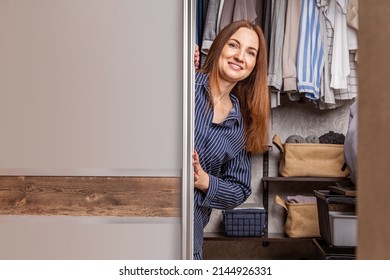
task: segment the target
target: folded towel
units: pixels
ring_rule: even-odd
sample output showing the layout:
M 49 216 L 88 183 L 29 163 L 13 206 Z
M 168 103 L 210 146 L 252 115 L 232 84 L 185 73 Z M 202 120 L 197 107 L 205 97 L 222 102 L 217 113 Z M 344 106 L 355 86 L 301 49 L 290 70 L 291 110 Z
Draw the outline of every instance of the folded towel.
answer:
M 316 203 L 316 197 L 314 196 L 310 196 L 297 195 L 293 196 L 287 196 L 287 201 L 291 203 Z
M 289 136 L 286 140 L 285 143 L 305 143 L 305 139 L 301 136 L 297 135 L 293 135 Z
M 320 141 L 318 137 L 314 135 L 310 135 L 306 137 L 305 140 L 307 143 L 320 143 Z

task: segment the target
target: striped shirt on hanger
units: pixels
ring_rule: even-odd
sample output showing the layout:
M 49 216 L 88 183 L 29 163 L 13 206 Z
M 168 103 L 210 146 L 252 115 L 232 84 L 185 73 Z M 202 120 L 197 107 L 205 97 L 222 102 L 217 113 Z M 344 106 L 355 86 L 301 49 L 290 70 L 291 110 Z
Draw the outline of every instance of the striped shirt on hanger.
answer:
M 307 98 L 318 100 L 320 96 L 321 76 L 324 64 L 324 59 L 320 24 L 319 11 L 316 4 L 316 0 L 302 0 L 302 6 L 300 22 L 300 26 L 298 46 L 297 57 L 297 64 L 298 74 L 297 72 L 298 88 L 299 92 L 305 93 Z
M 207 195 L 195 188 L 194 199 L 194 259 L 202 259 L 203 231 L 209 220 L 212 208 L 223 210 L 226 209 L 231 209 L 243 203 L 251 193 L 250 185 L 251 177 L 251 158 L 249 153 L 245 149 L 245 133 L 238 98 L 231 92 L 230 97 L 233 104 L 233 108 L 229 115 L 223 122 L 218 124 L 212 122 L 213 116 L 212 106 L 209 102 L 210 89 L 207 74 L 203 74 L 198 72 L 195 79 L 195 148 L 199 155 L 200 164 L 205 172 L 209 174 L 210 178 L 209 189 Z

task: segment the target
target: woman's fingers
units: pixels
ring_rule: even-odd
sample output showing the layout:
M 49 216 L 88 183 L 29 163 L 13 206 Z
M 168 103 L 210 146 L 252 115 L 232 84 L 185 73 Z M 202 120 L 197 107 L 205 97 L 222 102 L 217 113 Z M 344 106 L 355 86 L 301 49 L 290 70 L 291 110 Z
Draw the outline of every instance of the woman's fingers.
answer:
M 199 156 L 196 150 L 194 150 L 193 157 L 194 176 L 194 181 L 197 182 L 200 178 L 201 167 L 199 161 Z
M 200 54 L 198 45 L 195 45 L 194 61 L 194 65 L 197 70 L 199 68 Z
M 194 164 L 194 171 L 197 175 L 199 172 L 199 167 L 197 163 L 195 161 Z
M 199 158 L 198 154 L 196 150 L 194 150 L 194 160 L 198 162 L 199 162 Z

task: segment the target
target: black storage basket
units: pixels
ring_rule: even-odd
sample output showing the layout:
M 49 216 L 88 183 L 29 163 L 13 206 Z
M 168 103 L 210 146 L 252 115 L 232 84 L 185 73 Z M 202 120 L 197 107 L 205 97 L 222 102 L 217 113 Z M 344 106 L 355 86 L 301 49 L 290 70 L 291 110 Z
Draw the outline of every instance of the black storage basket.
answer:
M 323 237 L 328 244 L 332 246 L 332 237 L 329 213 L 329 211 L 339 210 L 346 212 L 355 212 L 356 198 L 355 196 L 349 196 L 341 194 L 335 194 L 328 190 L 313 190 L 316 197 L 317 203 L 319 223 L 321 237 Z
M 225 232 L 227 236 L 253 237 L 259 237 L 264 234 L 265 224 L 265 212 L 264 208 L 257 209 L 253 209 L 237 208 L 239 209 L 227 210 L 223 211 L 223 219 L 225 226 Z

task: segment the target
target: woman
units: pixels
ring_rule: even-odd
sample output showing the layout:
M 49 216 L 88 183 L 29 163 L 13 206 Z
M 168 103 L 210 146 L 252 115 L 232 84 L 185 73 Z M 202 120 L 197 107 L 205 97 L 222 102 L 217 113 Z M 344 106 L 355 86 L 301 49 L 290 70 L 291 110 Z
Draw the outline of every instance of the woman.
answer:
M 221 30 L 215 39 L 202 69 L 196 73 L 195 84 L 195 136 L 194 167 L 194 259 L 202 259 L 203 230 L 209 220 L 212 208 L 219 209 L 231 209 L 243 203 L 251 193 L 250 185 L 251 177 L 251 162 L 250 153 L 261 153 L 266 150 L 268 143 L 268 128 L 270 107 L 267 80 L 267 59 L 265 40 L 260 28 L 247 21 L 239 21 L 232 23 Z

